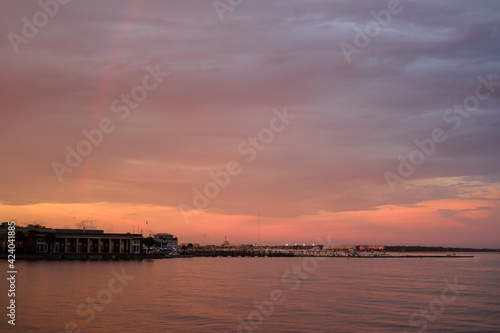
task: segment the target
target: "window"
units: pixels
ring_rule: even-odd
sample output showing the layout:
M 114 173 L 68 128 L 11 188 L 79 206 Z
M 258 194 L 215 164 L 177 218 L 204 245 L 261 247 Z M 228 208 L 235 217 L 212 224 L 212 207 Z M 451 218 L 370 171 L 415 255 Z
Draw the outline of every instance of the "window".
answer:
M 45 240 L 43 239 L 37 239 L 36 250 L 36 252 L 40 252 L 43 253 L 47 252 L 47 244 Z
M 132 244 L 132 253 L 140 253 L 140 241 L 133 241 Z

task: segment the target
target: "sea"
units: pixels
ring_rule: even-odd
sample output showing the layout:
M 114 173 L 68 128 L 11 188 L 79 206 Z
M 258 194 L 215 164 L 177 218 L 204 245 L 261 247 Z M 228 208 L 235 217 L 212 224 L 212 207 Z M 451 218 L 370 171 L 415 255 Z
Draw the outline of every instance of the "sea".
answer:
M 15 296 L 8 297 L 10 282 L 5 277 L 0 284 L 2 318 L 0 325 L 0 332 L 500 332 L 500 253 L 471 253 L 474 258 L 376 258 L 250 257 L 182 258 L 130 261 L 16 261 Z M 15 299 L 15 326 L 9 323 L 9 301 Z M 6 262 L 1 267 L 6 277 L 10 277 Z

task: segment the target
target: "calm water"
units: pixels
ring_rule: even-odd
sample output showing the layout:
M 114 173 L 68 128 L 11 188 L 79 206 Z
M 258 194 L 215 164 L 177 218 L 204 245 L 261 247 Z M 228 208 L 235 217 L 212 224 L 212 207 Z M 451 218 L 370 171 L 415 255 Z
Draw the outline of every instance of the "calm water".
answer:
M 431 332 L 500 332 L 500 254 L 476 254 L 474 259 L 364 259 L 330 258 L 320 262 L 304 258 L 200 258 L 157 260 L 132 262 L 17 262 L 17 313 L 15 329 L 6 323 L 7 287 L 5 278 L 0 284 L 3 319 L 0 325 L 0 331 L 35 332 L 64 332 L 66 327 L 78 327 L 83 332 L 235 332 L 239 329 L 243 332 L 414 332 L 422 331 Z M 123 272 L 135 278 L 120 283 L 112 272 Z M 101 303 L 95 304 L 95 310 L 87 302 L 99 296 Z M 6 263 L 2 263 L 2 270 L 6 271 Z

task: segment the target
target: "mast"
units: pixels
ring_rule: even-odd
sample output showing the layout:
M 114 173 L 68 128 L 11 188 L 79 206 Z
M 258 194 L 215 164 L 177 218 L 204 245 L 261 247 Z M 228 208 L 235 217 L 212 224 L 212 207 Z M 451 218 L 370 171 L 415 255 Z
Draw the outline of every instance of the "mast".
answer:
M 258 212 L 258 240 L 257 245 L 261 244 L 260 243 L 260 212 Z

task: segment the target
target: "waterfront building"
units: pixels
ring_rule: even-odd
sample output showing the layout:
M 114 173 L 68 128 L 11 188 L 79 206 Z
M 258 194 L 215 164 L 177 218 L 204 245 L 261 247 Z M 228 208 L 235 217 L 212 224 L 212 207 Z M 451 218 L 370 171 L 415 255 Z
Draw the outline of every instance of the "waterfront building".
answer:
M 347 245 L 333 245 L 329 246 L 323 246 L 323 250 L 329 250 L 340 251 L 344 251 L 351 252 L 356 250 L 355 246 Z
M 169 248 L 176 249 L 178 245 L 178 239 L 172 235 L 167 233 L 159 233 L 152 236 L 156 244 L 157 243 L 162 248 Z
M 133 234 L 105 233 L 101 230 L 69 229 L 55 229 L 55 244 L 53 253 L 86 253 L 109 254 L 116 254 L 121 253 L 136 254 L 141 253 L 142 245 L 141 247 L 142 234 Z
M 111 255 L 122 254 L 138 254 L 142 253 L 142 234 L 136 234 L 106 233 L 102 230 L 70 229 L 58 229 L 48 228 L 38 225 L 30 225 L 26 227 L 20 227 L 16 226 L 16 253 L 41 254 L 107 254 Z M 0 241 L 2 253 L 7 250 L 7 235 L 8 229 L 7 222 L 3 222 L 0 227 Z

